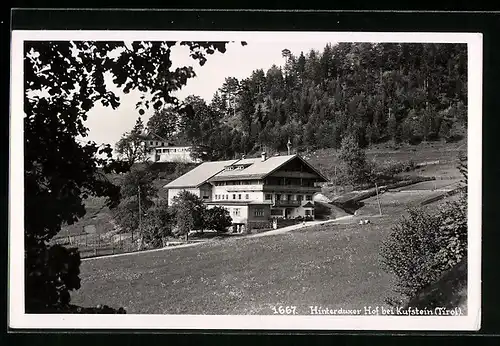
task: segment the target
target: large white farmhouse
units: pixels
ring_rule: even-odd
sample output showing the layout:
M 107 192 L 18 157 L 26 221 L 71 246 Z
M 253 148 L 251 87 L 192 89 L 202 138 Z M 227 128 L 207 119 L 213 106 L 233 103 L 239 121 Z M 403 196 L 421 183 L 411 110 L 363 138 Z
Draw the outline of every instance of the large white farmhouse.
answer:
M 251 228 L 260 223 L 268 223 L 273 218 L 294 218 L 299 216 L 314 218 L 314 208 L 313 195 L 321 190 L 315 183 L 328 181 L 323 175 L 298 155 L 274 156 L 268 157 L 263 152 L 261 158 L 244 158 L 236 160 L 209 162 L 203 163 L 187 173 L 164 186 L 168 191 L 168 201 L 170 205 L 174 197 L 184 190 L 188 191 L 200 197 L 209 207 L 215 205 L 223 207 L 229 211 L 235 225 L 244 225 Z

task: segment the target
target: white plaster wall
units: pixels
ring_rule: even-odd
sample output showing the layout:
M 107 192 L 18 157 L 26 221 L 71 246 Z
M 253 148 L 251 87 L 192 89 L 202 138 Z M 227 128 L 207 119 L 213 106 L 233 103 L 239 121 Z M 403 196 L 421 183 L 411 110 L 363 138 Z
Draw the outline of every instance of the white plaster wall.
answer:
M 190 152 L 175 152 L 171 153 L 160 153 L 158 162 L 181 162 L 188 163 L 195 162 L 190 155 Z
M 230 201 L 234 201 L 232 200 L 238 201 L 238 194 L 241 194 L 241 201 L 256 201 L 260 202 L 264 201 L 264 193 L 261 191 L 246 191 L 228 192 L 226 186 L 214 186 L 212 192 L 212 200 L 217 202 L 221 201 L 223 202 L 227 200 L 223 199 L 215 199 L 216 195 L 227 195 Z M 232 199 L 234 193 L 236 195 L 236 199 Z M 247 193 L 250 197 L 247 199 L 245 198 Z

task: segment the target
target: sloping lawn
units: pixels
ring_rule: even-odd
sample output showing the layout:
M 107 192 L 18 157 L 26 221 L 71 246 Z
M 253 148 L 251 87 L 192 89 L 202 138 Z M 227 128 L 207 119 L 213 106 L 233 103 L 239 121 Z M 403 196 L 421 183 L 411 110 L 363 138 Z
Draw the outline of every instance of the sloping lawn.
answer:
M 296 305 L 298 314 L 308 314 L 310 305 L 337 308 L 357 308 L 362 310 L 364 306 L 385 305 L 384 298 L 391 294 L 391 277 L 380 269 L 378 253 L 381 240 L 387 235 L 394 221 L 391 217 L 372 218 L 372 224 L 358 225 L 356 219 L 350 224 L 335 225 L 329 224 L 279 235 L 242 239 L 228 239 L 210 242 L 192 247 L 84 261 L 81 267 L 82 288 L 72 294 L 72 303 L 82 306 L 94 306 L 104 304 L 114 307 L 124 307 L 128 313 L 171 314 L 272 314 L 271 305 Z

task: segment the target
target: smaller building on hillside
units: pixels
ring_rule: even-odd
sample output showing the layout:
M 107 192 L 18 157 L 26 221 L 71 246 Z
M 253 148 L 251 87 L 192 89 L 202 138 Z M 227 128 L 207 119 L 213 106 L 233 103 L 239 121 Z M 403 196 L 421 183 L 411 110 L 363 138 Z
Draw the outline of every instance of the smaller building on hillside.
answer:
M 157 135 L 152 132 L 146 132 L 143 137 L 143 144 L 145 148 L 146 158 L 149 162 L 171 162 L 194 163 L 201 163 L 201 159 L 196 159 L 191 156 L 193 150 L 193 146 L 178 146 Z
M 192 146 L 163 146 L 154 148 L 149 155 L 150 161 L 155 162 L 171 162 L 194 163 L 199 163 L 203 162 L 199 159 L 196 159 L 191 156 L 192 150 Z

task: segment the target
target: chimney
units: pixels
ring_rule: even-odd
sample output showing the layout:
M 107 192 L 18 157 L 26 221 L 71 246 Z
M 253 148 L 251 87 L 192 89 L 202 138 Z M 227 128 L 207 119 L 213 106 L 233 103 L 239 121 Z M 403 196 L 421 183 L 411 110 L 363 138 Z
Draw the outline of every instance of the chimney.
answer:
M 261 161 L 265 161 L 267 158 L 266 152 L 262 152 L 261 155 Z

